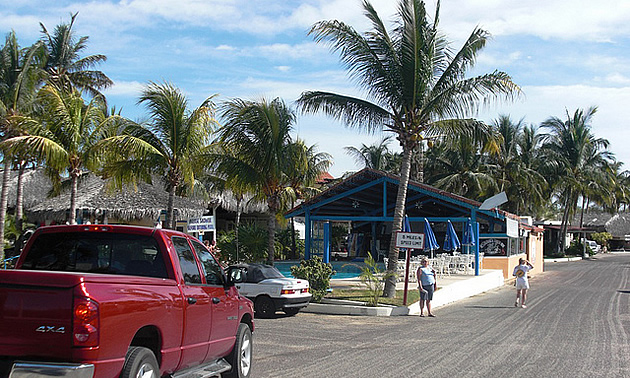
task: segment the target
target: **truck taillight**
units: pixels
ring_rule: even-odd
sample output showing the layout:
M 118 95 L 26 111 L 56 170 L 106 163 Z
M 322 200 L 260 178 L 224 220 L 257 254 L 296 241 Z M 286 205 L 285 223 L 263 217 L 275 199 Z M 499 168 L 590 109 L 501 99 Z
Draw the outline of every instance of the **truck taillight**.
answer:
M 88 298 L 75 298 L 73 317 L 73 345 L 80 347 L 91 347 L 98 346 L 99 332 L 99 308 L 96 302 Z

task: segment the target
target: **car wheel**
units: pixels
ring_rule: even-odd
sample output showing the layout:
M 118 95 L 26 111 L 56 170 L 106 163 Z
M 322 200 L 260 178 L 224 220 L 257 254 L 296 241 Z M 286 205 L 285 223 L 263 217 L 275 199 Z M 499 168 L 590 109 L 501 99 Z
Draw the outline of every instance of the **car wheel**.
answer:
M 245 378 L 249 377 L 251 369 L 253 344 L 252 343 L 252 334 L 250 328 L 245 323 L 240 323 L 237 331 L 236 342 L 231 353 L 227 358 L 228 361 L 232 367 L 230 371 L 222 374 L 222 377 L 231 378 Z
M 296 315 L 300 310 L 300 308 L 295 308 L 291 307 L 293 308 L 283 308 L 283 312 L 287 315 L 292 316 Z
M 261 296 L 256 299 L 254 307 L 256 313 L 260 316 L 264 318 L 268 318 L 275 314 L 276 309 L 274 303 L 272 299 L 266 296 Z
M 143 347 L 130 347 L 127 353 L 121 376 L 123 378 L 158 378 L 160 375 L 159 367 L 155 355 L 150 349 Z

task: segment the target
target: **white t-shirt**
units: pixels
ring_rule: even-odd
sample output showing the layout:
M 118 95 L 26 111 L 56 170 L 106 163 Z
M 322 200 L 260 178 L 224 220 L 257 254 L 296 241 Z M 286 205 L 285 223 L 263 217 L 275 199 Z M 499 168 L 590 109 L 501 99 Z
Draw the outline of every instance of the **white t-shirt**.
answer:
M 513 276 L 516 276 L 517 283 L 521 282 L 523 283 L 527 283 L 528 279 L 527 274 L 529 270 L 531 270 L 530 266 L 529 266 L 525 264 L 517 265 L 514 269 Z

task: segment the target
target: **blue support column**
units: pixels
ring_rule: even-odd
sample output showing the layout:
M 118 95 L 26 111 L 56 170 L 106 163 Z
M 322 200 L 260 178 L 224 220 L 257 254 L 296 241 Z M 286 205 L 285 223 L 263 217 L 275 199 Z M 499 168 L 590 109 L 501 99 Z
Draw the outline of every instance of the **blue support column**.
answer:
M 312 225 L 310 217 L 310 211 L 306 208 L 305 215 L 305 254 L 304 258 L 305 260 L 309 260 L 311 255 L 311 235 Z
M 371 226 L 372 236 L 371 240 L 372 242 L 372 249 L 371 253 L 373 258 L 378 261 L 378 254 L 376 242 L 377 238 L 377 223 L 375 222 L 371 222 Z
M 324 245 L 323 258 L 323 262 L 325 263 L 329 263 L 330 261 L 330 235 L 331 225 L 329 221 L 325 221 L 323 225 L 324 225 L 324 236 L 323 241 Z
M 479 276 L 480 274 L 480 262 L 481 264 L 480 256 L 479 235 L 479 223 L 475 220 L 474 226 L 473 228 L 475 235 L 474 234 L 475 244 L 475 276 Z

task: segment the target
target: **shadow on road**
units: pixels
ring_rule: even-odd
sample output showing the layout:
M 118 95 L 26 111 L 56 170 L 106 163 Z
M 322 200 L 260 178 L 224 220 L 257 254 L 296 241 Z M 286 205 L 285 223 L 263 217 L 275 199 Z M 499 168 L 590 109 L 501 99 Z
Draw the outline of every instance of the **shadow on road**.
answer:
M 630 290 L 618 290 L 619 293 L 628 294 L 630 294 Z
M 497 309 L 506 308 L 512 308 L 515 306 L 486 306 L 476 305 L 474 306 L 464 306 L 467 308 L 471 308 L 488 309 L 493 308 Z

